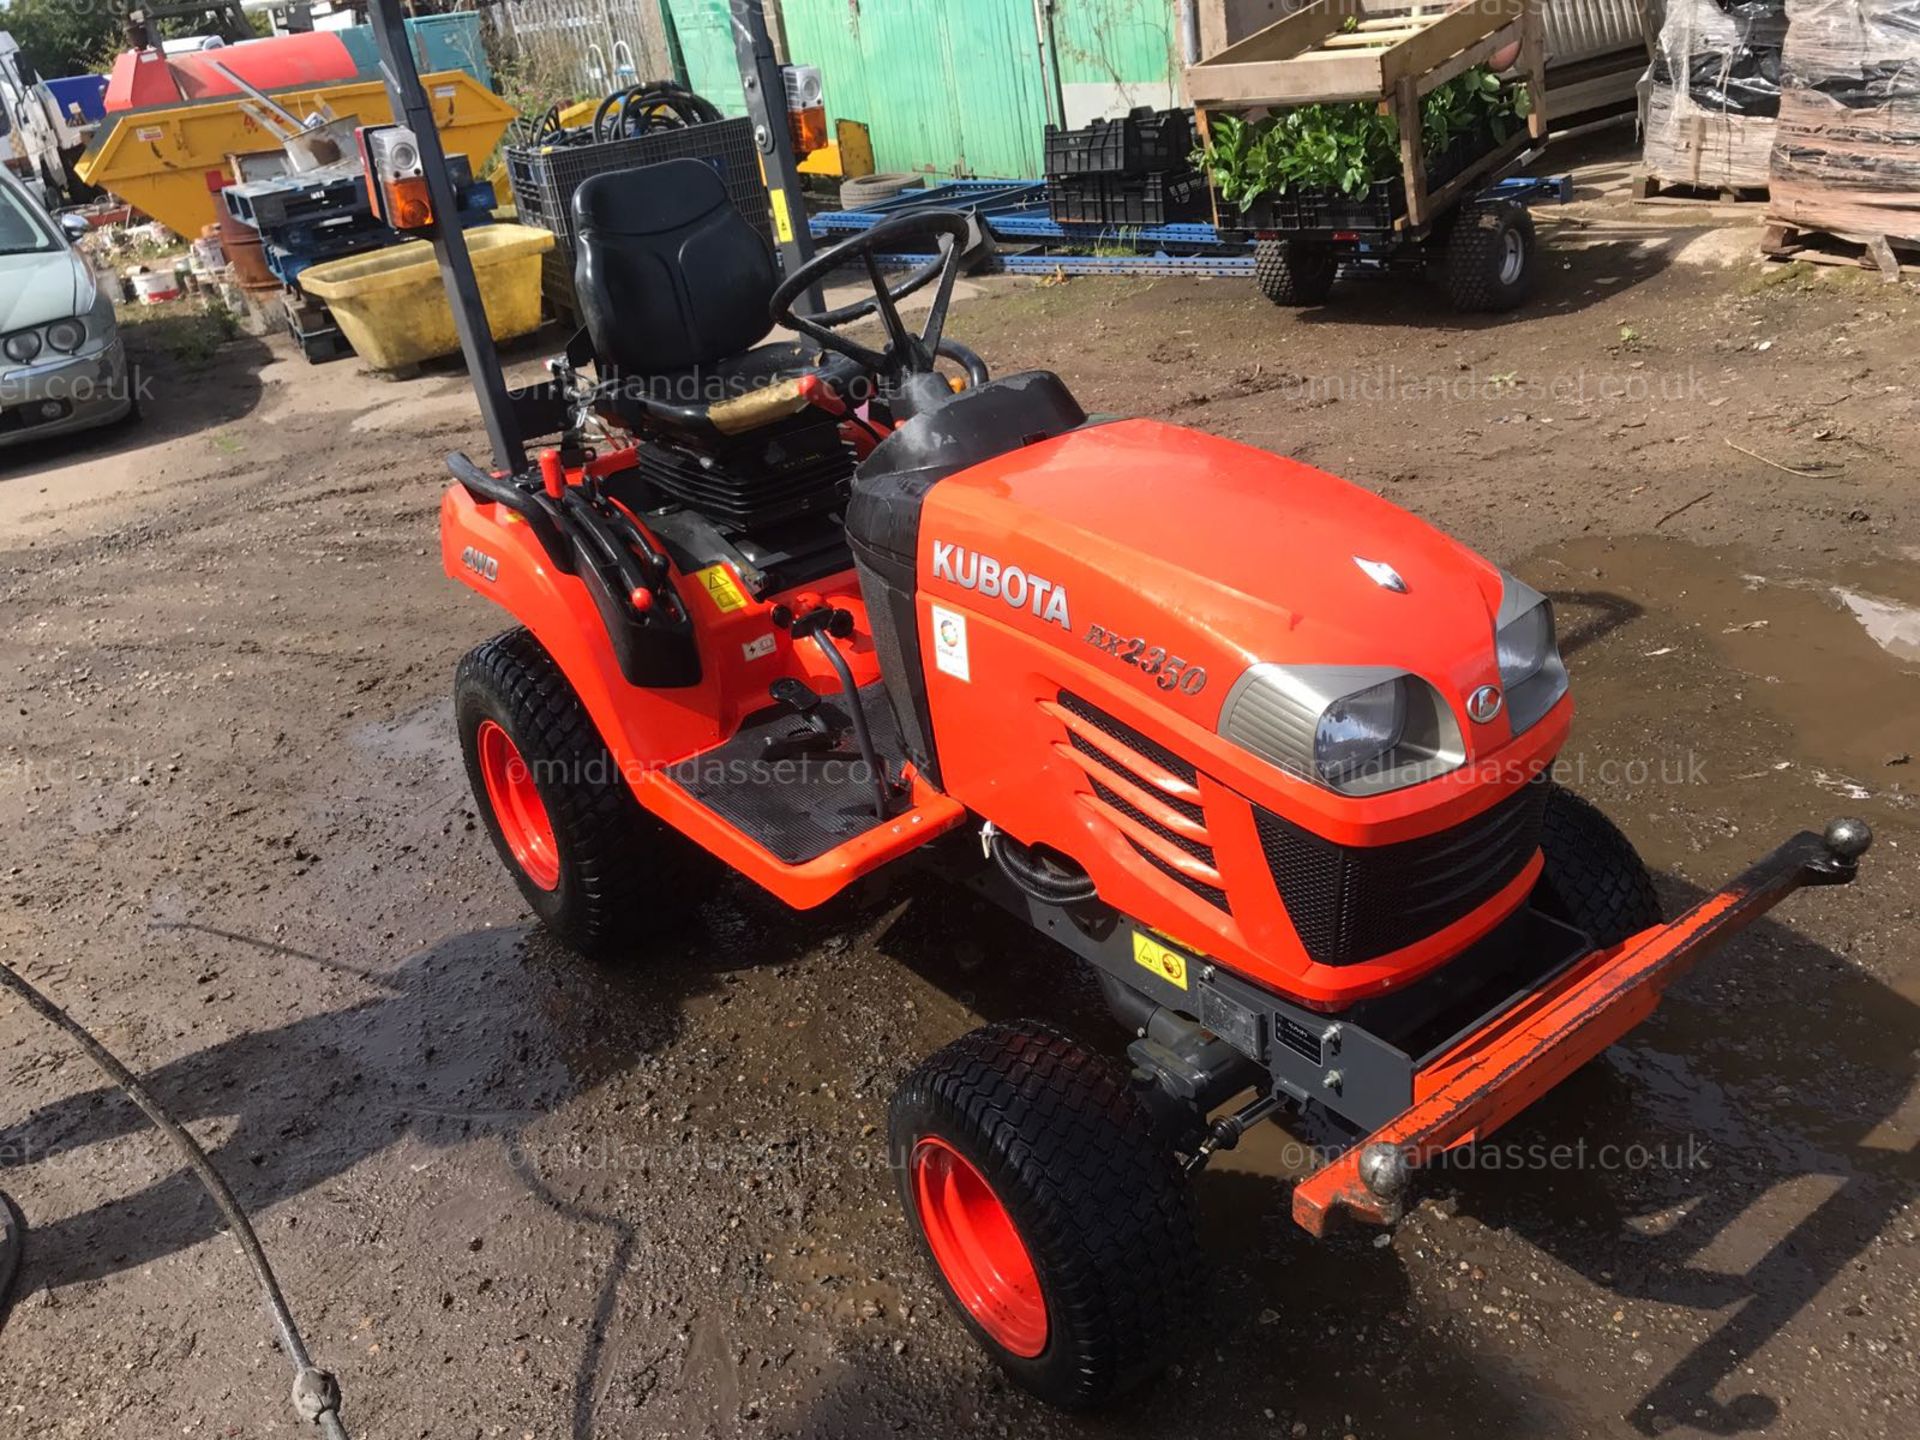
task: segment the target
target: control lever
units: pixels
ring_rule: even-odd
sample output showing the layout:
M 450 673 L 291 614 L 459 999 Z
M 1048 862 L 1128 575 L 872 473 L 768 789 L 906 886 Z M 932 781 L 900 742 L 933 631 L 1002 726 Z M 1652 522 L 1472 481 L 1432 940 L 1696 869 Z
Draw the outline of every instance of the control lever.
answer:
M 835 671 L 844 689 L 858 749 L 873 779 L 876 818 L 887 820 L 892 799 L 892 788 L 872 738 L 849 665 L 835 641 L 852 635 L 854 626 L 851 612 L 821 603 L 798 612 L 786 604 L 774 606 L 769 618 L 775 626 L 789 631 L 795 640 L 811 637 Z

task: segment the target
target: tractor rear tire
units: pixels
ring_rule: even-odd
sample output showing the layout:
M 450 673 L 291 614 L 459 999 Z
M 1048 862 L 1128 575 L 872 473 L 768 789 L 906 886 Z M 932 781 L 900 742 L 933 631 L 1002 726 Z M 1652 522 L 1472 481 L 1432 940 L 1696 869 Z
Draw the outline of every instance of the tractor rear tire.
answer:
M 1451 226 L 1445 242 L 1447 291 L 1455 309 L 1464 312 L 1499 312 L 1511 310 L 1525 302 L 1533 288 L 1537 243 L 1534 223 L 1527 208 L 1513 202 L 1463 208 Z
M 1613 946 L 1664 919 L 1651 874 L 1630 841 L 1597 806 L 1556 785 L 1550 792 L 1545 811 L 1541 846 L 1546 863 L 1534 894 L 1534 903 L 1551 915 L 1588 933 L 1598 947 Z
M 1256 280 L 1263 294 L 1277 306 L 1302 307 L 1321 305 L 1329 296 L 1338 270 L 1338 261 L 1331 246 L 1324 243 L 1281 239 L 1263 239 L 1258 242 L 1256 253 Z
M 1204 1264 L 1191 1195 L 1174 1154 L 1156 1142 L 1151 1121 L 1122 1074 L 1104 1058 L 1048 1027 L 1025 1023 L 990 1026 L 973 1032 L 931 1057 L 905 1080 L 890 1107 L 890 1150 L 909 1224 L 968 1329 L 1012 1379 L 1049 1404 L 1075 1409 L 1096 1405 L 1151 1377 L 1169 1363 L 1171 1344 L 1189 1332 L 1202 1290 Z
M 643 811 L 564 674 L 528 630 L 515 629 L 486 642 L 461 659 L 454 679 L 456 720 L 472 793 L 490 836 L 530 908 L 548 929 L 577 952 L 599 960 L 629 955 L 660 927 L 682 916 L 696 894 L 694 848 Z

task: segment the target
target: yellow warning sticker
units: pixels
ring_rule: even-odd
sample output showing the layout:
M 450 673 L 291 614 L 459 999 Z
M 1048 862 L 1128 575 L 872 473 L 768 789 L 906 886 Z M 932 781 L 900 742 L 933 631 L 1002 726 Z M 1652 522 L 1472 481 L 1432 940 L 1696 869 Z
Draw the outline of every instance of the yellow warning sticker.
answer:
M 696 577 L 721 613 L 732 613 L 747 607 L 750 602 L 748 597 L 730 570 L 726 565 L 718 563 L 696 572 Z
M 1188 961 L 1187 956 L 1136 930 L 1132 936 L 1135 962 L 1183 991 L 1188 989 Z
M 781 244 L 793 243 L 794 235 L 793 226 L 786 194 L 782 188 L 774 188 L 769 190 L 776 240 Z

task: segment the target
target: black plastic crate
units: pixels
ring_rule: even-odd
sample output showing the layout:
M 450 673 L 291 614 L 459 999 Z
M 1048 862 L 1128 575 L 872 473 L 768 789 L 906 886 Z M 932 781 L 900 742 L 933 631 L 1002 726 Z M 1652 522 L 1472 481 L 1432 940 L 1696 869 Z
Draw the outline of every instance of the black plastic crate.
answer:
M 1403 176 L 1375 182 L 1363 196 L 1352 196 L 1340 191 L 1300 190 L 1260 197 L 1243 216 L 1222 212 L 1223 223 L 1237 229 L 1261 231 L 1390 231 L 1406 217 L 1408 206 Z M 1457 136 L 1446 149 L 1429 158 L 1426 173 L 1428 192 L 1438 191 L 1498 147 L 1490 128 Z
M 743 117 L 613 141 L 564 147 L 508 147 L 505 155 L 509 181 L 520 221 L 553 232 L 569 257 L 575 247 L 571 199 L 580 185 L 593 176 L 689 157 L 709 164 L 720 174 L 736 207 L 772 244 L 773 232 L 770 201 L 762 179 L 751 122 Z
M 1050 213 L 1056 222 L 1066 225 L 1154 227 L 1196 220 L 1203 217 L 1206 195 L 1205 183 L 1192 169 L 1172 172 L 1152 172 L 1138 176 L 1102 175 L 1060 177 L 1049 182 Z
M 1140 175 L 1155 171 L 1172 171 L 1185 165 L 1193 145 L 1190 113 L 1181 109 L 1159 112 L 1143 106 L 1118 119 L 1098 120 L 1072 131 L 1046 126 L 1044 151 L 1046 176 L 1050 179 L 1086 175 Z
M 1206 193 L 1204 182 L 1191 169 L 1172 172 L 1151 172 L 1139 177 L 1107 177 L 1106 218 L 1110 225 L 1152 227 L 1188 222 L 1199 218 L 1203 210 Z
M 1047 182 L 1051 217 L 1060 224 L 1102 225 L 1106 223 L 1106 177 L 1098 175 L 1056 177 Z
M 1131 117 L 1140 136 L 1141 168 L 1148 171 L 1175 171 L 1187 167 L 1194 147 L 1191 113 L 1185 110 L 1156 111 L 1143 107 L 1133 111 Z

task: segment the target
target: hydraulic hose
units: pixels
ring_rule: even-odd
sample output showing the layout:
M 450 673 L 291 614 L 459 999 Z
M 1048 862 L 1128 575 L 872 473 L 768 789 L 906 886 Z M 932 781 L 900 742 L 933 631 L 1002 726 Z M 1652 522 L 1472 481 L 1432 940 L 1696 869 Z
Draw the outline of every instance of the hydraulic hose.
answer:
M 1092 900 L 1098 895 L 1094 882 L 1083 870 L 1077 874 L 1047 864 L 1028 849 L 996 829 L 988 839 L 989 854 L 1002 871 L 1020 888 L 1044 903 L 1066 905 Z
M 228 1222 L 236 1241 L 255 1274 L 276 1327 L 283 1352 L 291 1359 L 295 1372 L 291 1401 L 302 1420 L 316 1424 L 327 1440 L 349 1440 L 338 1414 L 342 1398 L 335 1377 L 314 1365 L 258 1237 L 231 1190 L 195 1139 L 173 1118 L 132 1072 L 61 1008 L 1 961 L 0 984 L 17 994 L 33 1011 L 69 1036 L 110 1080 L 123 1091 L 174 1145 Z

